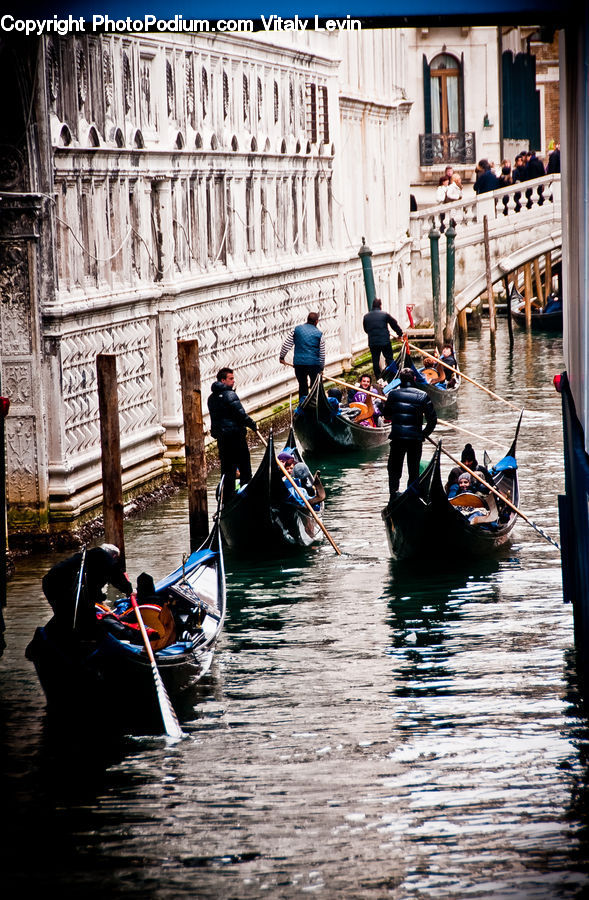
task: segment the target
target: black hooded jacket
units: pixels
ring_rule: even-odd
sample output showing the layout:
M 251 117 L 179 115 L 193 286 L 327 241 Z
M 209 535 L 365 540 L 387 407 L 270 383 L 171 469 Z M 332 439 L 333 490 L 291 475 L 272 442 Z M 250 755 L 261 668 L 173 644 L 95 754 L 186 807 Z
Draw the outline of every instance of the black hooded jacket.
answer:
M 398 387 L 389 392 L 384 406 L 382 410 L 383 416 L 391 421 L 391 431 L 389 435 L 390 440 L 424 441 L 434 429 L 437 423 L 437 416 L 432 402 L 425 392 L 414 387 Z M 424 417 L 427 425 L 423 428 Z
M 211 435 L 215 438 L 241 434 L 245 434 L 246 426 L 256 432 L 257 427 L 255 422 L 247 415 L 236 392 L 222 381 L 215 381 L 211 387 L 211 393 L 207 401 L 211 422 Z

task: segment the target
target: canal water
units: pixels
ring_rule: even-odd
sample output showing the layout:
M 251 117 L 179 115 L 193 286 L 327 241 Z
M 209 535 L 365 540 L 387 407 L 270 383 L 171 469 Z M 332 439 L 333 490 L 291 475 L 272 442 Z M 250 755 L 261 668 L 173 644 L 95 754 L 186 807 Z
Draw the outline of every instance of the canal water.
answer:
M 52 560 L 45 556 L 20 561 L 9 587 L 6 652 L 0 662 L 1 793 L 2 826 L 0 886 L 29 894 L 49 888 L 63 898 L 296 898 L 301 897 L 438 900 L 445 898 L 568 898 L 589 896 L 587 841 L 589 834 L 589 732 L 576 691 L 571 607 L 563 604 L 559 552 L 520 519 L 511 544 L 498 558 L 470 563 L 456 555 L 443 570 L 431 564 L 428 552 L 437 534 L 423 534 L 423 559 L 409 570 L 390 561 L 380 511 L 387 499 L 386 447 L 369 457 L 320 464 L 328 495 L 324 521 L 343 553 L 338 558 L 327 541 L 304 556 L 279 563 L 227 560 L 228 616 L 212 669 L 183 713 L 184 740 L 173 744 L 160 737 L 113 737 L 80 733 L 74 713 L 69 728 L 57 728 L 46 716 L 42 692 L 24 650 L 37 624 L 49 618 L 39 581 Z M 487 330 L 471 338 L 459 361 L 468 375 L 525 410 L 519 442 L 521 508 L 558 541 L 557 495 L 563 488 L 561 409 L 551 378 L 563 369 L 561 338 L 517 333 L 511 354 L 503 320 L 492 360 Z M 188 547 L 186 495 L 182 493 L 126 523 L 127 566 L 133 580 L 144 569 L 159 578 L 175 567 Z M 509 448 L 519 414 L 464 381 L 456 421 L 487 439 L 472 439 L 480 460 L 485 446 L 494 461 Z M 445 447 L 459 455 L 466 438 L 440 427 Z

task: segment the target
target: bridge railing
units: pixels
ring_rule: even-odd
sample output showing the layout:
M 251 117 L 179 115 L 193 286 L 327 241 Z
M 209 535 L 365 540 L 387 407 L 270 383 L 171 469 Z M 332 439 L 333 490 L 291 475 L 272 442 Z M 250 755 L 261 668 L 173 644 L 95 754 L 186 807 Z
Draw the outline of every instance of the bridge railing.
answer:
M 472 198 L 437 205 L 419 210 L 410 215 L 412 240 L 422 243 L 434 226 L 443 234 L 452 219 L 456 228 L 483 224 L 483 216 L 497 220 L 497 225 L 515 216 L 527 218 L 531 215 L 540 215 L 543 220 L 550 218 L 560 221 L 561 209 L 561 174 L 551 174 L 527 181 L 503 187 L 498 190 L 478 195 L 474 194 Z M 463 194 L 470 187 L 466 186 L 463 190 Z

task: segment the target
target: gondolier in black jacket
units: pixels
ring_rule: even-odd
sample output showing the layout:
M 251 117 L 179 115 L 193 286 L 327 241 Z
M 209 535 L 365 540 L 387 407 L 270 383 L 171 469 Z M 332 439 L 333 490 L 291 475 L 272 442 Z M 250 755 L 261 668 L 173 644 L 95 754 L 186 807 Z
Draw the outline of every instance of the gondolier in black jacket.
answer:
M 404 333 L 396 320 L 382 309 L 382 301 L 375 297 L 370 311 L 363 317 L 363 328 L 368 336 L 368 343 L 371 354 L 375 378 L 379 378 L 381 373 L 380 362 L 381 355 L 385 357 L 385 369 L 393 360 L 393 353 L 389 330 L 389 326 L 400 338 Z
M 235 377 L 232 369 L 224 366 L 217 374 L 217 379 L 212 385 L 208 402 L 211 424 L 211 434 L 217 441 L 221 472 L 225 477 L 223 490 L 225 502 L 235 491 L 236 474 L 239 469 L 240 487 L 251 481 L 251 466 L 249 450 L 246 438 L 246 427 L 257 432 L 257 425 L 246 413 L 235 390 Z
M 415 373 L 412 369 L 404 368 L 399 372 L 400 386 L 389 392 L 382 411 L 384 418 L 391 420 L 390 449 L 388 464 L 388 471 L 390 500 L 394 499 L 398 491 L 405 457 L 407 455 L 408 479 L 408 486 L 419 477 L 419 466 L 421 458 L 423 442 L 434 429 L 437 423 L 437 416 L 432 402 L 426 393 L 415 386 Z M 425 418 L 425 427 L 422 426 Z

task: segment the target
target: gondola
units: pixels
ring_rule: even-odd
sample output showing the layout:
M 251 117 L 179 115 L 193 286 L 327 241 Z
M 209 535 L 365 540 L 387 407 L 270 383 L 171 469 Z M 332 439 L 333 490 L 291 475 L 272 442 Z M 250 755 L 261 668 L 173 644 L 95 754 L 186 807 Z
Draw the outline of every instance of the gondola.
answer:
M 430 398 L 437 413 L 446 413 L 456 408 L 461 379 L 460 374 L 454 375 L 452 385 L 448 387 L 448 382 L 454 374 L 447 370 L 447 380 L 441 384 L 431 382 L 427 380 L 437 376 L 437 372 L 425 366 L 419 368 L 414 364 L 408 351 L 403 345 L 400 353 L 394 361 L 383 373 L 383 377 L 388 380 L 389 384 L 384 390 L 385 394 L 399 385 L 399 380 L 394 376 L 404 366 L 410 367 L 415 371 L 417 378 L 415 386 L 426 393 Z
M 224 543 L 234 553 L 257 557 L 276 556 L 306 548 L 322 539 L 324 533 L 313 515 L 303 503 L 295 498 L 283 480 L 283 474 L 276 459 L 273 436 L 270 432 L 265 453 L 257 470 L 248 484 L 223 504 L 220 513 L 220 527 Z M 321 516 L 325 494 L 318 473 L 313 481 L 317 497 L 311 502 L 320 508 L 315 511 L 317 516 Z M 286 445 L 298 462 L 303 462 L 292 427 Z
M 532 304 L 531 311 L 531 321 L 530 326 L 532 331 L 541 332 L 545 331 L 554 332 L 562 330 L 563 326 L 563 312 L 562 305 L 558 308 L 552 311 L 546 311 L 541 307 L 537 307 Z M 514 322 L 520 327 L 526 329 L 526 325 L 525 302 L 512 306 L 511 314 Z
M 463 495 L 450 501 L 446 495 L 440 473 L 441 441 L 437 446 L 432 458 L 418 479 L 403 494 L 397 494 L 382 511 L 391 554 L 397 560 L 416 559 L 429 561 L 434 559 L 451 568 L 454 561 L 467 557 L 487 556 L 508 542 L 518 514 L 491 493 Z M 495 488 L 517 506 L 519 497 L 516 452 L 519 423 L 515 437 L 507 454 L 489 469 Z M 481 518 L 476 525 L 471 521 L 474 516 Z
M 116 616 L 97 604 L 97 639 L 81 641 L 73 631 L 65 635 L 56 631 L 54 620 L 37 628 L 26 650 L 26 657 L 33 662 L 46 696 L 48 711 L 66 715 L 73 723 L 89 718 L 97 725 L 113 727 L 131 733 L 159 733 L 162 729 L 162 721 L 153 674 L 148 655 L 140 639 L 121 637 L 132 629 L 136 620 L 133 609 L 122 611 L 123 602 L 117 606 Z M 216 521 L 207 540 L 183 562 L 181 566 L 155 585 L 155 593 L 139 606 L 148 630 L 157 666 L 173 707 L 182 706 L 196 684 L 210 669 L 216 643 L 223 626 L 226 604 L 224 564 L 218 525 Z
M 315 455 L 364 451 L 379 447 L 387 443 L 390 426 L 374 426 L 359 424 L 334 411 L 329 404 L 325 392 L 322 375 L 318 375 L 309 394 L 298 407 L 293 418 L 296 436 L 305 452 Z

